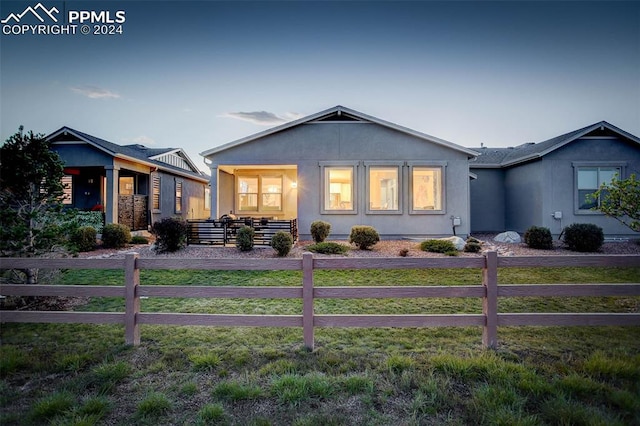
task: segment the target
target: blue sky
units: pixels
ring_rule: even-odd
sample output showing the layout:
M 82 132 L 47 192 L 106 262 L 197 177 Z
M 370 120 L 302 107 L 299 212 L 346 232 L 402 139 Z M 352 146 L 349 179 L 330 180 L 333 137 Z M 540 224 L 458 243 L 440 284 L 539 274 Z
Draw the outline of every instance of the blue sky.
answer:
M 40 1 L 45 8 L 57 7 L 60 17 L 72 10 L 126 12 L 122 35 L 59 35 L 1 34 L 0 39 L 1 137 L 3 141 L 21 125 L 44 134 L 66 125 L 119 144 L 138 143 L 156 147 L 182 147 L 199 166 L 204 167 L 199 152 L 339 104 L 464 146 L 512 146 L 527 142 L 537 142 L 604 120 L 640 137 L 640 2 L 582 1 L 559 2 L 417 1 L 298 2 L 134 1 Z M 1 1 L 0 12 L 3 19 L 39 2 Z

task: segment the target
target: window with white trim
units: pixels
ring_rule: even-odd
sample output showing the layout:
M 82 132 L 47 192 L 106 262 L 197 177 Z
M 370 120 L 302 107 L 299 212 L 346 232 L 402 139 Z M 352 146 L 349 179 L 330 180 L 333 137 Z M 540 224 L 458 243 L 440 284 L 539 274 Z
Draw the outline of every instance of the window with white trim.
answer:
M 160 211 L 160 199 L 161 181 L 160 176 L 156 175 L 154 175 L 152 179 L 152 209 L 156 211 Z
M 63 187 L 62 205 L 73 205 L 73 196 L 72 198 L 73 190 L 73 175 L 64 175 L 61 180 Z
M 410 192 L 411 196 L 411 214 L 443 213 L 444 209 L 444 167 L 440 166 L 431 166 L 413 165 L 410 170 L 411 188 Z
M 382 165 L 365 164 L 367 168 L 367 213 L 372 214 L 397 213 L 401 213 L 401 196 L 402 190 L 401 167 L 398 165 Z
M 283 180 L 282 176 L 237 176 L 237 212 L 281 212 L 283 208 Z
M 607 191 L 602 191 L 599 197 L 594 197 L 595 192 L 603 185 L 611 183 L 613 179 L 619 178 L 621 171 L 621 167 L 609 167 L 586 166 L 576 168 L 576 175 L 577 207 L 578 211 L 587 212 L 592 212 L 594 208 L 598 208 L 603 198 L 605 198 Z
M 356 213 L 356 165 L 322 165 L 322 212 L 325 213 Z
M 175 180 L 175 213 L 181 213 L 182 211 L 183 188 L 183 182 L 179 180 Z

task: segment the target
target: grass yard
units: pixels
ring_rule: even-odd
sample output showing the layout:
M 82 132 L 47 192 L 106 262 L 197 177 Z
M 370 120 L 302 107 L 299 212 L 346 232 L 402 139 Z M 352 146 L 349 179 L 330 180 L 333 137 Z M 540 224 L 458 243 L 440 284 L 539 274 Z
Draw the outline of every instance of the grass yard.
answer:
M 640 327 L 520 327 L 498 329 L 499 350 L 482 350 L 480 327 L 405 329 L 316 329 L 316 351 L 304 350 L 301 328 L 228 328 L 141 326 L 142 344 L 138 347 L 125 346 L 123 326 L 64 324 L 3 324 L 0 333 L 0 424 L 88 425 L 92 424 L 261 425 L 495 425 L 623 425 L 640 424 Z M 481 283 L 479 270 L 315 271 L 315 286 L 404 285 L 465 285 Z M 141 271 L 141 284 L 178 285 L 300 286 L 301 273 L 289 271 Z M 316 313 L 378 314 L 383 313 L 480 313 L 482 301 L 474 299 L 361 300 L 316 300 Z M 175 299 L 143 299 L 142 311 L 271 314 L 300 314 L 303 305 L 299 300 Z M 640 268 L 539 268 L 500 270 L 500 283 L 640 282 Z M 639 312 L 640 297 L 601 297 L 597 298 L 523 298 L 499 299 L 501 312 Z M 61 284 L 122 285 L 123 275 L 121 271 L 69 270 L 58 278 Z M 75 309 L 89 311 L 124 311 L 123 298 L 94 298 Z

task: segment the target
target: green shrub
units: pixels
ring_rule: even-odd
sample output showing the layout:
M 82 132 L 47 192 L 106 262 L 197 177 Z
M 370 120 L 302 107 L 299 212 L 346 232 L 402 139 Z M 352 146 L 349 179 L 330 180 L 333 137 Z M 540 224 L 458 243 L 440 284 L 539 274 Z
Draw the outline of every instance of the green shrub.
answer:
M 330 233 L 331 227 L 330 223 L 319 220 L 312 222 L 310 230 L 314 243 L 319 243 L 324 242 Z
M 271 247 L 276 250 L 278 256 L 283 257 L 288 255 L 293 245 L 293 239 L 290 233 L 283 231 L 277 231 L 273 236 L 271 240 Z
M 577 223 L 568 226 L 563 230 L 564 235 L 563 239 L 569 250 L 581 252 L 594 252 L 599 250 L 604 241 L 604 236 L 602 228 L 594 224 Z
M 472 239 L 468 239 L 463 249 L 464 252 L 471 253 L 479 253 L 482 249 L 481 243 L 476 241 L 472 241 Z
M 420 250 L 437 253 L 444 253 L 457 252 L 455 245 L 451 241 L 445 240 L 430 239 L 423 241 L 420 245 Z
M 103 227 L 102 236 L 102 240 L 104 248 L 121 248 L 126 246 L 131 240 L 131 234 L 128 226 L 120 224 L 108 224 Z
M 253 228 L 245 225 L 239 228 L 237 232 L 236 239 L 236 247 L 242 251 L 249 251 L 253 249 L 255 232 Z
M 349 247 L 345 245 L 333 242 L 322 242 L 307 246 L 306 249 L 312 252 L 324 254 L 345 254 L 349 249 Z
M 96 245 L 96 241 L 97 231 L 93 227 L 87 226 L 82 227 L 78 228 L 72 233 L 70 238 L 70 242 L 77 250 L 81 252 L 85 252 L 90 251 L 94 249 Z
M 349 238 L 349 243 L 356 244 L 357 247 L 362 250 L 368 250 L 378 242 L 381 240 L 378 233 L 373 227 L 369 226 L 353 226 Z
M 524 234 L 524 242 L 530 247 L 536 249 L 543 249 L 548 250 L 553 248 L 553 242 L 551 233 L 548 228 L 544 227 L 531 226 Z
M 131 243 L 134 244 L 148 244 L 149 242 L 149 241 L 146 237 L 138 235 L 134 235 L 132 238 Z
M 165 218 L 153 224 L 151 231 L 156 237 L 156 250 L 161 253 L 166 252 L 174 252 L 186 246 L 188 231 L 188 224 L 184 219 L 175 217 L 177 218 Z

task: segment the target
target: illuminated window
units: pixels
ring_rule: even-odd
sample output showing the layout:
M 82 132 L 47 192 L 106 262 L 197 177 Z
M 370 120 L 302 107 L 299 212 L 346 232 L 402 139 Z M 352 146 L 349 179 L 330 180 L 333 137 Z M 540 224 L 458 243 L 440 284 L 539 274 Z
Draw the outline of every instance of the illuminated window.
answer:
M 323 210 L 328 213 L 337 212 L 355 212 L 355 195 L 354 174 L 355 166 L 323 166 Z
M 159 176 L 155 175 L 154 175 L 152 179 L 152 209 L 155 210 L 160 210 L 160 197 L 161 181 Z
M 240 176 L 237 178 L 238 198 L 238 211 L 245 212 L 278 212 L 283 210 L 283 180 L 281 176 Z
M 61 181 L 63 185 L 63 189 L 62 204 L 65 205 L 69 205 L 73 204 L 73 200 L 72 196 L 73 192 L 73 177 L 70 175 L 64 175 Z
M 132 177 L 120 177 L 119 180 L 119 194 L 122 195 L 133 195 L 134 193 L 134 178 Z
M 443 167 L 419 166 L 413 166 L 411 169 L 411 213 L 428 213 L 433 212 L 442 213 L 443 209 Z
M 183 185 L 182 181 L 176 181 L 175 184 L 175 213 L 181 213 L 182 211 L 182 203 Z
M 400 166 L 380 166 L 368 165 L 367 180 L 368 213 L 400 213 L 400 199 L 401 189 Z
M 211 208 L 211 191 L 209 186 L 205 186 L 204 189 L 204 209 L 206 210 L 210 210 Z

